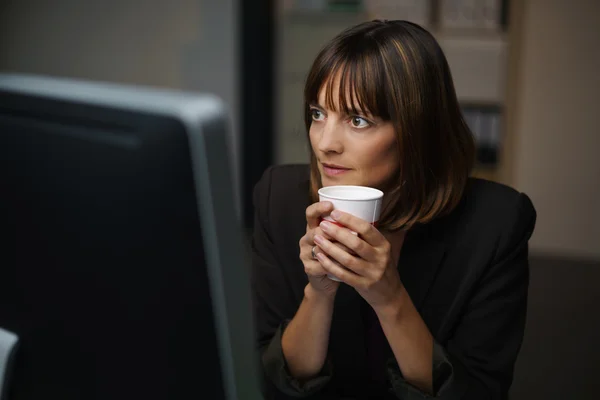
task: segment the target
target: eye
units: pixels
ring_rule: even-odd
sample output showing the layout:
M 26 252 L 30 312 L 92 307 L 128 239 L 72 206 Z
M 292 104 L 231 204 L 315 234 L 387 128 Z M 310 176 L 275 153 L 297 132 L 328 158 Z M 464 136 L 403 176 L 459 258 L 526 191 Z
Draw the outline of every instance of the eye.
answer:
M 355 128 L 366 128 L 368 127 L 372 124 L 364 118 L 362 117 L 357 116 L 353 116 L 350 120 L 350 124 Z
M 311 110 L 310 108 L 310 113 L 313 120 L 314 121 L 320 121 L 324 120 L 325 117 L 322 111 L 318 110 L 319 109 L 312 108 Z

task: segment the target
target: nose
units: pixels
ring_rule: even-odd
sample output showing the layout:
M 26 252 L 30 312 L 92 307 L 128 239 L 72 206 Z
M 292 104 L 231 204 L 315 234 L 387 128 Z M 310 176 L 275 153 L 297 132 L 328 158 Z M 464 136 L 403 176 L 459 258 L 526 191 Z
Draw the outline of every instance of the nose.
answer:
M 329 118 L 321 125 L 321 129 L 318 135 L 318 141 L 317 146 L 318 150 L 324 153 L 343 153 L 343 130 L 335 120 L 334 118 Z

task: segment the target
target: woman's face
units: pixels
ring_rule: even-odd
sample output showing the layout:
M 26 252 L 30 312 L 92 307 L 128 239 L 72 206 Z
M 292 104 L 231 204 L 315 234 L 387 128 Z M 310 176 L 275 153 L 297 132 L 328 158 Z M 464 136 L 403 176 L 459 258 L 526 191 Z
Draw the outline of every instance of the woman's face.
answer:
M 345 115 L 338 103 L 334 105 L 337 112 L 326 107 L 326 84 L 318 95 L 318 104 L 311 104 L 312 123 L 309 130 L 310 142 L 317 160 L 323 186 L 342 185 L 356 185 L 374 187 L 382 189 L 397 170 L 399 166 L 396 147 L 396 135 L 392 122 L 386 122 L 362 112 L 357 115 Z M 331 99 L 339 99 L 338 93 L 333 92 Z M 333 84 L 334 91 L 338 90 L 339 84 Z

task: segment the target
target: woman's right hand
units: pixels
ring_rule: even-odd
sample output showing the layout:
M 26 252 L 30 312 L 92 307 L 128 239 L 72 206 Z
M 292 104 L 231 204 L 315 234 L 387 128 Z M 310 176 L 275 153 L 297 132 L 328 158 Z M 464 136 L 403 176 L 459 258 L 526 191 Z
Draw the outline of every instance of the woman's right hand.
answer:
M 306 219 L 307 223 L 305 235 L 299 240 L 300 254 L 300 258 L 304 265 L 304 268 L 309 280 L 310 284 L 314 290 L 321 294 L 333 297 L 339 286 L 339 282 L 331 280 L 327 277 L 327 273 L 316 258 L 313 258 L 313 246 L 317 254 L 321 250 L 314 242 L 315 235 L 320 235 L 330 239 L 321 229 L 319 225 L 322 217 L 328 215 L 334 208 L 332 203 L 324 201 L 312 204 L 306 210 Z

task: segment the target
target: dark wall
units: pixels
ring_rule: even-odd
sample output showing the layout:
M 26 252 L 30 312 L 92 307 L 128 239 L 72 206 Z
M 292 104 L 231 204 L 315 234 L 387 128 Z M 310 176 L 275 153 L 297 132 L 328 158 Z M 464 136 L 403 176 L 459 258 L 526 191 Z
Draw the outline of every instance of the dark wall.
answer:
M 274 27 L 275 5 L 272 0 L 240 1 L 240 8 L 241 37 L 239 41 L 241 45 L 241 109 L 242 190 L 243 204 L 242 209 L 245 223 L 247 228 L 252 227 L 253 217 L 252 190 L 265 169 L 273 162 L 274 118 L 272 118 L 274 111 L 275 59 Z

